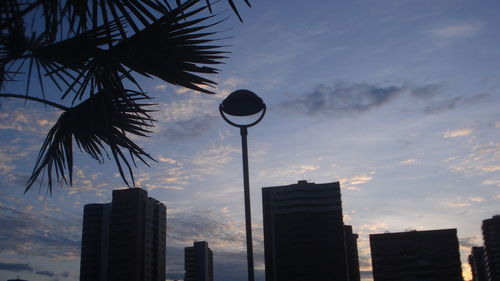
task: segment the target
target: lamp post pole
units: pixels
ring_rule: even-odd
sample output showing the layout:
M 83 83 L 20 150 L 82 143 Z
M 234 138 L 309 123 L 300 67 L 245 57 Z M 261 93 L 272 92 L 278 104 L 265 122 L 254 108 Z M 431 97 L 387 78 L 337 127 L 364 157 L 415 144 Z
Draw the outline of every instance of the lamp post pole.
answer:
M 250 197 L 249 186 L 249 174 L 248 161 L 247 138 L 247 127 L 241 127 L 240 132 L 242 143 L 242 155 L 243 167 L 244 189 L 245 217 L 246 227 L 247 260 L 248 276 L 248 281 L 254 281 L 254 272 L 253 249 L 252 242 L 251 215 Z
M 247 128 L 255 125 L 261 121 L 265 114 L 266 110 L 266 106 L 262 99 L 252 92 L 247 90 L 237 90 L 229 95 L 221 104 L 219 108 L 220 113 L 224 120 L 231 125 L 240 128 L 240 132 L 242 144 L 243 177 L 244 185 L 245 222 L 246 226 L 247 263 L 248 281 L 254 281 L 254 264 L 253 255 L 252 236 L 251 211 L 250 202 L 248 157 L 247 138 L 248 133 Z M 250 116 L 258 113 L 261 112 L 261 114 L 256 121 L 248 124 L 237 124 L 227 118 L 224 114 L 235 116 Z

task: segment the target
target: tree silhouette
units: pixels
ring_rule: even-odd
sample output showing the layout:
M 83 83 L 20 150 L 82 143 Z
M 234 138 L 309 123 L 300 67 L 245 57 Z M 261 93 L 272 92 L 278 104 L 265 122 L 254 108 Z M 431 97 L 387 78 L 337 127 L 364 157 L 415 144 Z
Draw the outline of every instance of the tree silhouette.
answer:
M 32 174 L 28 181 L 25 192 L 40 178 L 40 184 L 46 181 L 48 190 L 51 194 L 53 183 L 72 185 L 73 153 L 73 139 L 77 147 L 101 163 L 105 158 L 112 158 L 115 162 L 122 179 L 129 186 L 134 186 L 133 168 L 137 159 L 147 165 L 149 160 L 155 160 L 131 139 L 129 135 L 148 136 L 154 121 L 150 115 L 152 103 L 137 81 L 138 76 L 155 77 L 171 84 L 210 94 L 215 82 L 201 76 L 219 73 L 214 65 L 220 64 L 227 52 L 217 42 L 216 33 L 210 29 L 221 22 L 212 11 L 214 2 L 194 0 L 169 2 L 165 0 L 42 0 L 30 1 L 3 0 L 0 9 L 0 97 L 17 98 L 39 102 L 63 110 L 58 120 L 48 133 L 36 160 Z M 7 91 L 10 82 L 21 79 L 27 83 L 25 93 L 11 93 Z M 46 86 L 50 81 L 60 94 L 60 103 L 48 100 L 45 92 Z M 39 83 L 38 97 L 30 92 L 33 83 Z M 227 0 L 236 15 L 241 19 L 233 0 Z M 250 7 L 248 0 L 243 1 Z

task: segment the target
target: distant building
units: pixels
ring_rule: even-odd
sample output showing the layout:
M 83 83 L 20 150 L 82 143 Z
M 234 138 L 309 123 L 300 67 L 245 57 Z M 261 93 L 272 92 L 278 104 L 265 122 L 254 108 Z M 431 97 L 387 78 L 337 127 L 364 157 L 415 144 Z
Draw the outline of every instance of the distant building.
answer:
M 194 246 L 185 248 L 185 276 L 184 281 L 214 281 L 213 266 L 213 254 L 210 248 L 208 247 L 208 243 L 204 241 L 194 242 Z
M 348 225 L 345 225 L 344 228 L 346 248 L 347 260 L 349 277 L 348 281 L 360 281 L 359 259 L 358 254 L 358 248 L 357 243 L 358 235 L 353 232 L 352 226 Z
M 84 207 L 80 277 L 80 281 L 138 281 L 149 280 L 154 281 L 165 280 L 166 219 L 166 207 L 160 202 L 152 198 L 148 198 L 145 190 L 137 188 L 114 190 L 112 202 L 107 204 L 89 204 Z
M 482 233 L 484 242 L 485 269 L 488 281 L 500 281 L 500 214 L 489 219 L 484 220 L 482 223 Z
M 456 229 L 445 229 L 441 230 L 413 231 L 396 233 L 370 234 L 370 243 L 372 259 L 372 265 L 374 281 L 404 280 L 433 281 L 463 281 L 459 250 L 459 246 Z
M 471 252 L 471 253 L 468 257 L 468 261 L 471 268 L 472 276 L 473 277 L 472 281 L 488 281 L 487 276 L 486 278 L 485 264 L 484 247 L 472 247 Z
M 262 189 L 264 226 L 265 263 L 266 267 L 266 281 L 323 281 L 327 280 L 348 281 L 348 274 L 346 248 L 342 210 L 340 187 L 339 182 L 321 184 L 309 183 L 305 181 L 299 181 L 298 183 L 284 186 L 266 187 Z

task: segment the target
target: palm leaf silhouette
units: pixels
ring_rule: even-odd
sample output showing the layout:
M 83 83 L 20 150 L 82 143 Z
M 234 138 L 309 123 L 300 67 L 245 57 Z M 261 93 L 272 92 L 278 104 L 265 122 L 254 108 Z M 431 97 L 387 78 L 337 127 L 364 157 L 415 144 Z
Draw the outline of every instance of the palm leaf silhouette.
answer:
M 48 187 L 50 192 L 54 183 L 53 174 L 57 183 L 72 183 L 73 153 L 73 138 L 79 148 L 87 153 L 100 162 L 110 157 L 106 151 L 110 150 L 123 180 L 130 186 L 126 173 L 130 176 L 132 185 L 134 185 L 134 179 L 129 159 L 133 161 L 135 157 L 147 165 L 146 158 L 154 160 L 150 155 L 145 152 L 128 137 L 127 133 L 134 135 L 144 136 L 151 131 L 147 129 L 152 126 L 153 120 L 145 107 L 153 105 L 139 102 L 150 98 L 141 93 L 130 91 L 107 93 L 103 92 L 97 94 L 76 106 L 68 109 L 63 112 L 56 123 L 49 132 L 41 148 L 32 174 L 29 179 L 26 191 L 32 186 L 40 175 L 46 172 Z M 123 152 L 128 151 L 129 157 Z
M 0 6 L 0 90 L 12 80 L 26 80 L 25 95 L 1 92 L 0 97 L 24 98 L 60 108 L 64 111 L 48 133 L 42 145 L 26 188 L 26 192 L 37 182 L 46 182 L 50 193 L 54 184 L 73 184 L 73 153 L 74 145 L 101 163 L 106 159 L 113 159 L 124 182 L 129 186 L 135 186 L 133 171 L 137 159 L 147 165 L 147 160 L 155 160 L 132 140 L 130 136 L 148 136 L 154 121 L 149 114 L 151 105 L 136 79 L 137 75 L 159 78 L 168 83 L 209 94 L 216 83 L 205 76 L 218 73 L 216 65 L 220 64 L 227 54 L 212 28 L 221 22 L 212 12 L 214 1 L 189 0 L 185 1 L 175 0 L 176 6 L 164 0 L 116 0 L 96 1 L 74 0 L 37 0 L 29 1 L 3 0 Z M 45 79 L 54 84 L 60 92 L 60 98 L 65 105 L 48 101 L 44 89 Z M 42 98 L 33 96 L 30 91 L 35 85 L 32 80 L 39 83 Z M 43 31 L 24 26 L 27 21 L 42 23 Z M 235 0 L 226 0 L 241 21 Z M 249 0 L 242 0 L 249 6 Z
M 200 32 L 220 22 L 199 26 L 198 24 L 213 18 L 211 16 L 190 20 L 189 18 L 203 11 L 207 7 L 202 7 L 188 13 L 187 10 L 197 1 L 190 1 L 172 11 L 169 15 L 161 18 L 155 23 L 127 39 L 123 40 L 110 50 L 110 55 L 131 69 L 145 76 L 155 76 L 169 83 L 182 86 L 205 93 L 214 93 L 197 85 L 215 85 L 213 81 L 198 76 L 192 73 L 214 74 L 218 72 L 216 68 L 196 65 L 201 64 L 211 65 L 219 64 L 221 59 L 226 58 L 222 54 L 227 53 L 219 50 L 220 46 L 206 45 L 213 40 L 204 38 L 213 34 Z

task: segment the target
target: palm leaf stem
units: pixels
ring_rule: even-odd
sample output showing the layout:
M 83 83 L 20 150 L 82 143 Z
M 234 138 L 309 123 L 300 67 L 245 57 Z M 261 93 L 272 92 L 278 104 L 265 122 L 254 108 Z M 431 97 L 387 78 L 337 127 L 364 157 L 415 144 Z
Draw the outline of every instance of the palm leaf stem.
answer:
M 0 97 L 9 98 L 18 98 L 22 99 L 35 101 L 38 102 L 54 107 L 62 110 L 67 111 L 69 108 L 59 104 L 49 101 L 48 100 L 35 97 L 17 94 L 1 93 L 0 92 Z

